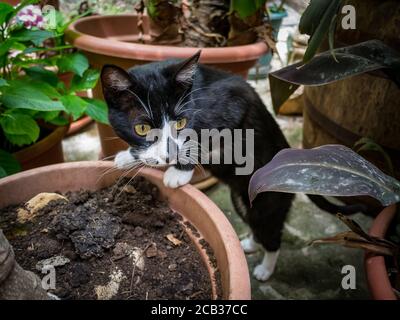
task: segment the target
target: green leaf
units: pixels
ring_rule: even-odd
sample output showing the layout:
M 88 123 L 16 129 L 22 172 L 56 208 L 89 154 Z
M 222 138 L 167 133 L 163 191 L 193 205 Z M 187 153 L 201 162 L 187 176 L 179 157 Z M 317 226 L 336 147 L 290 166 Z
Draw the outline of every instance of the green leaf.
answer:
M 20 80 L 14 80 L 9 82 L 9 86 L 3 88 L 3 93 L 0 98 L 2 103 L 9 108 L 19 108 L 36 110 L 41 111 L 46 111 L 65 110 L 65 109 L 61 102 L 50 99 L 46 94 L 41 91 L 35 86 L 26 81 Z
M 30 144 L 34 142 L 39 138 L 40 130 L 39 126 L 36 122 L 31 116 L 20 113 L 14 112 L 6 112 L 0 119 L 0 124 L 6 137 L 12 144 L 20 146 Z
M 79 75 L 74 75 L 74 76 L 71 83 L 70 91 L 73 92 L 86 90 L 94 88 L 98 80 L 100 74 L 98 70 L 92 69 L 87 69 L 81 78 Z
M 72 53 L 74 54 L 70 54 L 63 56 L 59 59 L 57 64 L 61 73 L 66 72 L 73 72 L 78 75 L 82 77 L 85 71 L 88 69 L 89 65 L 87 58 L 82 54 L 80 53 Z
M 38 66 L 28 68 L 24 69 L 27 75 L 35 81 L 40 81 L 45 82 L 55 87 L 57 84 L 59 80 L 56 74 L 53 72 L 42 67 Z
M 5 79 L 1 78 L 0 79 L 0 87 L 4 86 L 8 86 L 8 83 Z
M 364 137 L 360 139 L 354 144 L 353 150 L 354 148 L 358 154 L 359 153 L 363 151 L 374 151 L 381 155 L 384 159 L 386 163 L 386 165 L 389 171 L 388 173 L 394 176 L 394 169 L 392 161 L 388 153 L 378 144 L 373 140 L 367 137 Z
M 0 25 L 1 25 L 9 20 L 14 12 L 15 9 L 11 5 L 6 3 L 0 2 Z
M 263 8 L 267 0 L 245 0 L 247 1 L 239 0 L 231 0 L 230 9 L 232 11 L 236 11 L 241 19 L 245 19 L 247 17 L 251 16 L 257 12 L 262 6 Z
M 335 61 L 338 62 L 337 58 L 334 51 L 334 39 L 337 22 L 337 18 L 338 16 L 339 15 L 335 14 L 331 21 L 331 23 L 329 29 L 328 41 L 329 43 L 329 48 L 332 56 Z
M 34 116 L 35 119 L 41 119 L 45 121 L 45 122 L 49 122 L 53 120 L 60 115 L 60 111 L 38 111 L 40 112 L 36 112 L 36 113 Z
M 69 120 L 66 118 L 61 114 L 58 115 L 58 116 L 53 119 L 49 120 L 48 122 L 57 126 L 64 126 L 68 124 L 69 124 Z
M 317 28 L 324 14 L 328 9 L 329 5 L 330 5 L 332 0 L 311 0 L 309 4 L 306 9 L 301 16 L 299 24 L 299 29 L 300 33 L 305 34 L 312 35 Z
M 37 46 L 41 45 L 44 41 L 50 38 L 54 37 L 54 33 L 50 31 L 46 30 L 40 30 L 24 29 L 20 29 L 11 33 L 11 37 L 17 41 L 21 42 L 25 42 L 29 41 L 33 43 L 33 44 Z
M 338 11 L 342 0 L 331 0 L 331 2 L 321 19 L 320 22 L 315 30 L 312 34 L 310 39 L 305 53 L 303 58 L 303 62 L 307 62 L 314 56 L 323 40 L 329 30 L 332 20 Z
M 14 43 L 14 39 L 8 39 L 1 43 L 0 44 L 0 57 L 4 56 L 4 55 L 8 54 L 8 53 L 10 49 L 13 45 Z
M 7 171 L 6 173 L 5 169 L 3 169 L 3 166 L 2 168 L 0 164 L 0 178 L 6 177 L 7 175 Z
M 88 105 L 86 109 L 86 114 L 96 121 L 101 123 L 108 124 L 109 124 L 108 117 L 108 108 L 105 102 L 101 100 L 93 99 L 85 99 L 88 103 Z
M 13 155 L 5 151 L 0 149 L 0 178 L 9 175 L 19 172 L 21 169 L 19 162 L 15 159 Z
M 67 112 L 73 116 L 73 120 L 76 120 L 81 117 L 84 113 L 88 105 L 88 102 L 77 96 L 73 95 L 62 96 L 61 100 L 64 105 Z

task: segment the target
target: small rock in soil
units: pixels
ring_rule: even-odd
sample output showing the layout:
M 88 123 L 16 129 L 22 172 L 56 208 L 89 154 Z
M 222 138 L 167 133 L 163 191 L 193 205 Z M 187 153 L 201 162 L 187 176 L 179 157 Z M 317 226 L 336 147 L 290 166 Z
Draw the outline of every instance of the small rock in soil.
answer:
M 151 243 L 153 244 L 146 250 L 146 256 L 147 258 L 151 258 L 157 256 L 158 252 L 157 247 L 155 243 Z
M 114 254 L 112 257 L 113 260 L 118 260 L 130 255 L 134 248 L 125 242 L 117 242 L 113 250 L 113 254 Z
M 175 271 L 177 267 L 177 264 L 173 263 L 174 264 L 170 264 L 168 267 L 168 270 L 171 271 Z
M 137 226 L 138 227 L 135 227 L 133 234 L 136 237 L 142 237 L 144 233 L 143 229 L 141 227 Z
M 62 266 L 70 262 L 70 261 L 67 257 L 60 255 L 56 256 L 54 256 L 50 258 L 38 261 L 36 265 L 36 269 L 39 271 L 41 271 L 47 266 L 57 267 Z

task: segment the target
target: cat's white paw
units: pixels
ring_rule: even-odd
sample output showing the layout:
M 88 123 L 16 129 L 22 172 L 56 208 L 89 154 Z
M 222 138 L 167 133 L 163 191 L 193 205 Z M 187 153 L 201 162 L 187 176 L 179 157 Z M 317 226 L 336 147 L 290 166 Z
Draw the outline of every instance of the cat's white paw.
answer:
M 265 253 L 262 262 L 254 268 L 253 272 L 253 276 L 258 280 L 261 281 L 265 281 L 269 279 L 273 273 L 274 271 L 278 256 L 279 256 L 279 250 L 277 251 L 271 252 L 265 251 Z
M 253 271 L 253 275 L 257 280 L 262 281 L 267 281 L 270 277 L 273 274 L 265 267 L 266 266 L 262 263 L 255 267 Z
M 245 238 L 240 242 L 243 249 L 245 253 L 253 253 L 260 249 L 260 245 L 255 241 L 253 235 L 249 235 L 249 236 Z
M 122 151 L 118 153 L 115 157 L 114 161 L 114 165 L 119 169 L 126 169 L 130 167 L 134 161 L 135 160 L 131 153 L 130 154 L 129 148 L 128 150 Z
M 188 171 L 184 170 L 180 170 L 172 166 L 165 171 L 163 179 L 164 184 L 166 187 L 175 188 L 182 186 L 188 183 L 189 183 L 192 178 L 194 170 L 190 170 Z

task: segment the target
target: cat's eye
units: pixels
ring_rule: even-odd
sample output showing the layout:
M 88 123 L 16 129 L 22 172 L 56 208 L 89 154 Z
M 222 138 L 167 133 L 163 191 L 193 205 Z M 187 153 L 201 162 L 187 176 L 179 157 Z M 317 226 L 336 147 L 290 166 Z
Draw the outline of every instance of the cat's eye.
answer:
M 185 118 L 180 118 L 182 119 L 177 120 L 175 124 L 176 131 L 177 130 L 181 130 L 185 127 L 187 123 L 187 119 Z
M 136 132 L 139 136 L 144 136 L 148 134 L 151 129 L 151 126 L 147 124 L 138 124 L 134 126 L 135 133 Z

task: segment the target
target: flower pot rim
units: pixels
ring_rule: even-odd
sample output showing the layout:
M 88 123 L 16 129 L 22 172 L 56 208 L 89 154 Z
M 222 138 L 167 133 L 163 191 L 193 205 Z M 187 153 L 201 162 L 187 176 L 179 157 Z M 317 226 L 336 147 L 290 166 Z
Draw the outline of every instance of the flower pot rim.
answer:
M 394 292 L 387 273 L 386 265 L 384 256 L 378 256 L 367 252 L 365 255 L 364 263 L 368 285 L 372 296 L 375 300 L 398 300 Z M 382 210 L 375 219 L 369 231 L 369 235 L 379 237 L 384 237 L 396 213 L 396 204 L 387 207 Z
M 203 63 L 229 63 L 256 60 L 262 55 L 266 53 L 269 49 L 266 43 L 261 41 L 246 45 L 227 47 L 210 48 L 184 47 L 130 43 L 112 39 L 107 39 L 90 35 L 79 31 L 79 25 L 91 21 L 121 18 L 134 18 L 138 16 L 134 14 L 119 14 L 121 15 L 93 16 L 80 18 L 69 26 L 66 32 L 67 40 L 72 43 L 75 47 L 88 52 L 121 58 L 148 61 L 160 61 L 171 58 L 186 58 L 192 55 L 201 49 L 202 53 L 200 60 Z
M 12 154 L 18 159 L 16 160 L 22 160 L 26 161 L 35 157 L 39 154 L 49 149 L 63 139 L 69 129 L 69 125 L 64 126 L 58 126 L 48 135 L 42 139 L 33 144 L 26 147 Z
M 221 210 L 203 193 L 189 184 L 177 189 L 166 188 L 162 182 L 163 172 L 150 168 L 142 168 L 139 173 L 159 187 L 161 192 L 166 198 L 169 204 L 195 225 L 200 233 L 204 236 L 220 259 L 217 260 L 220 269 L 225 298 L 232 299 L 246 300 L 251 299 L 250 280 L 246 259 L 235 231 Z M 83 161 L 79 162 L 62 163 L 36 168 L 19 173 L 0 179 L 0 207 L 18 203 L 26 200 L 40 192 L 48 192 L 87 189 L 95 190 L 110 184 L 110 181 L 115 181 L 115 173 L 105 176 L 99 182 L 99 175 L 113 167 L 113 163 L 109 161 Z M 210 242 L 210 237 L 214 237 L 214 246 Z M 198 212 L 205 213 L 205 216 L 198 216 Z M 19 192 L 10 192 L 13 190 L 19 190 Z M 187 212 L 181 212 L 185 207 Z M 191 220 L 187 215 L 193 215 Z M 199 222 L 204 224 L 199 228 Z M 204 221 L 207 221 L 207 228 Z M 178 209 L 179 205 L 182 210 Z

